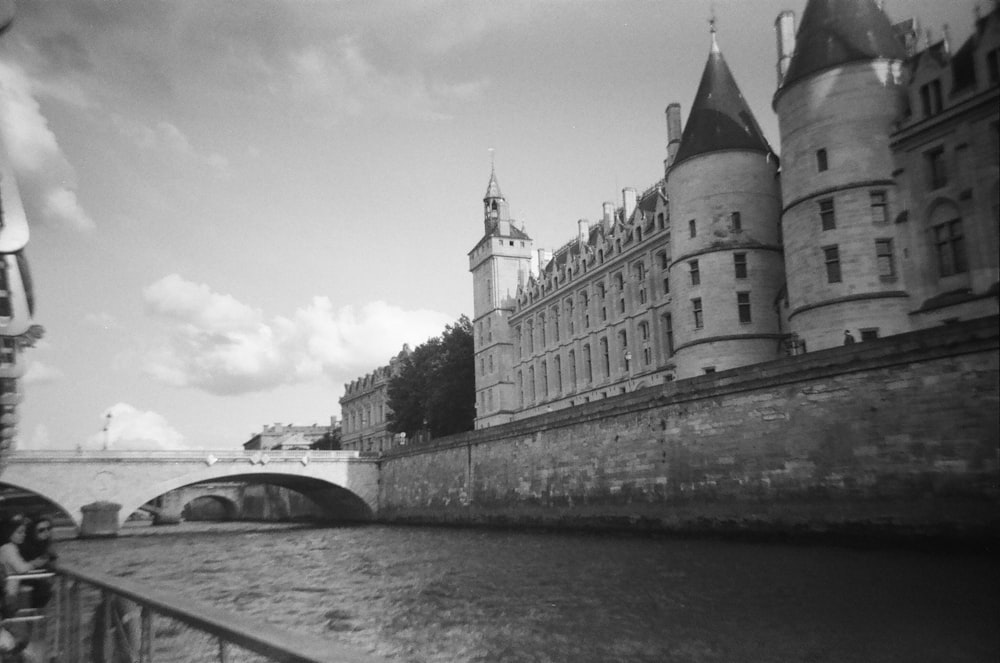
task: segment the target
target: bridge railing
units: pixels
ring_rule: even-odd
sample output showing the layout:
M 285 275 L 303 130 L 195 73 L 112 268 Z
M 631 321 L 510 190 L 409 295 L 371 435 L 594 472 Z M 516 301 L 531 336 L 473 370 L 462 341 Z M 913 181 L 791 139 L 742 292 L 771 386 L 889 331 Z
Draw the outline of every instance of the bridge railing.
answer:
M 155 462 L 184 461 L 227 462 L 242 461 L 253 462 L 284 461 L 339 461 L 363 458 L 363 454 L 357 450 L 302 450 L 286 449 L 278 450 L 229 450 L 130 451 L 124 450 L 110 450 L 104 451 L 84 450 L 30 450 L 9 452 L 7 460 L 14 463 L 19 461 L 36 462 L 68 462 L 80 460 L 99 460 L 103 462 L 128 461 L 151 461 Z
M 138 663 L 253 663 L 268 661 L 287 663 L 374 663 L 380 659 L 365 653 L 312 636 L 290 633 L 265 624 L 251 623 L 239 616 L 177 596 L 151 589 L 130 581 L 61 564 L 56 571 L 54 596 L 46 608 L 44 620 L 29 627 L 32 648 L 46 650 L 44 661 L 55 663 L 115 663 L 127 661 Z

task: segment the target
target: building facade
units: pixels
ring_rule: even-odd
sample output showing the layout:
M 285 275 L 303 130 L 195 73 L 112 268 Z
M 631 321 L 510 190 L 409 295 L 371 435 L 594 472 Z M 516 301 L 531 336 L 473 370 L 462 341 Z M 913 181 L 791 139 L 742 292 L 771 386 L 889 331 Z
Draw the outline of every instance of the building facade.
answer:
M 342 427 L 341 448 L 345 450 L 354 450 L 370 452 L 382 452 L 403 441 L 387 429 L 388 419 L 391 411 L 388 405 L 388 382 L 398 372 L 399 364 L 410 352 L 409 346 L 404 345 L 400 353 L 387 365 L 377 368 L 372 372 L 345 385 L 345 392 L 340 401 L 342 416 Z
M 296 450 L 309 449 L 316 443 L 326 437 L 335 435 L 339 426 L 337 419 L 334 415 L 328 425 L 313 424 L 308 426 L 298 426 L 291 424 L 276 423 L 263 426 L 261 432 L 255 434 L 242 446 L 247 450 Z
M 793 13 L 784 11 L 777 19 L 778 87 L 773 100 L 780 131 L 781 161 L 770 148 L 726 64 L 713 29 L 709 57 L 683 131 L 678 103 L 667 106 L 667 154 L 663 178 L 641 193 L 625 188 L 620 204 L 605 202 L 599 223 L 579 220 L 576 237 L 555 251 L 536 250 L 529 236 L 510 219 L 494 170 L 484 200 L 484 236 L 469 254 L 474 293 L 477 429 L 602 398 L 661 382 L 757 363 L 783 356 L 997 313 L 998 171 L 999 10 L 977 19 L 973 36 L 953 54 L 946 40 L 917 47 L 915 21 L 893 25 L 874 0 L 809 0 L 797 31 Z

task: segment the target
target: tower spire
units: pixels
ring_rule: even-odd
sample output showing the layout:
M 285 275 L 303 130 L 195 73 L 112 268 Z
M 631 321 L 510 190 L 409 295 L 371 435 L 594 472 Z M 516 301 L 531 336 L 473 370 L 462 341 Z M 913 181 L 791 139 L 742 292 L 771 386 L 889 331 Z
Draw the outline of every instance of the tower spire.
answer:
M 717 20 L 713 4 L 709 21 L 711 40 L 711 46 L 710 53 L 717 54 L 721 52 L 717 42 L 717 33 L 716 24 Z

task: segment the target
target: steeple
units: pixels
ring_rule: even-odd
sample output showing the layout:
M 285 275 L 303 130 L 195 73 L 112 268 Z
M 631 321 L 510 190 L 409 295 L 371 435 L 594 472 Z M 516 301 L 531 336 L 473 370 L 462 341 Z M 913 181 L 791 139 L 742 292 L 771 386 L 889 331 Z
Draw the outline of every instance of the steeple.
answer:
M 712 43 L 708 60 L 684 129 L 679 149 L 671 167 L 689 158 L 705 153 L 724 150 L 747 150 L 768 153 L 772 152 L 736 83 L 717 43 L 714 16 L 710 22 Z
M 486 234 L 491 234 L 496 228 L 499 221 L 509 221 L 509 212 L 507 203 L 501 192 L 495 171 L 495 165 L 491 163 L 491 173 L 484 199 L 484 224 Z
M 826 69 L 851 62 L 879 59 L 902 59 L 906 57 L 904 47 L 895 36 L 889 19 L 874 0 L 808 0 L 795 41 L 795 50 L 781 87 L 787 87 L 796 81 Z

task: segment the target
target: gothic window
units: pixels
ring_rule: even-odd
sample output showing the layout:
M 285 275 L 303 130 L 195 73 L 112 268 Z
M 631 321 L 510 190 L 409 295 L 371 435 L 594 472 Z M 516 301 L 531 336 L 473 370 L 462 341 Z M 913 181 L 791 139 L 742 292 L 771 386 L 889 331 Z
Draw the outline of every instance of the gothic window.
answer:
M 543 349 L 547 344 L 546 315 L 543 313 L 539 314 L 539 319 L 540 345 Z
M 556 376 L 556 385 L 557 393 L 562 393 L 563 389 L 562 364 L 561 360 L 561 356 L 557 354 L 554 360 L 554 368 Z
M 557 344 L 560 340 L 560 321 L 559 310 L 557 306 L 552 306 L 551 313 L 553 322 L 554 332 L 554 339 Z
M 703 328 L 703 319 L 702 302 L 701 298 L 695 298 L 691 300 L 693 318 L 695 329 L 699 329 Z
M 576 363 L 575 350 L 569 350 L 568 354 L 569 374 L 570 372 L 569 379 L 570 389 L 575 389 L 577 380 L 577 368 Z
M 964 241 L 963 227 L 961 219 L 955 219 L 933 227 L 939 273 L 943 277 L 968 271 Z
M 583 324 L 585 329 L 589 329 L 590 325 L 589 304 L 589 297 L 586 291 L 582 291 L 580 296 L 581 300 L 581 304 L 580 304 L 583 317 Z
M 593 372 L 591 352 L 591 348 L 589 344 L 585 344 L 583 348 L 584 355 L 585 377 L 588 383 L 593 382 Z
M 602 357 L 604 376 L 609 378 L 610 374 L 610 359 L 609 346 L 607 337 L 602 337 L 600 340 L 600 349 Z
M 839 247 L 835 245 L 823 248 L 824 256 L 824 260 L 828 283 L 837 283 L 841 282 L 841 270 L 839 252 Z
M 828 198 L 818 201 L 821 221 L 821 226 L 823 231 L 834 229 L 836 225 L 835 217 L 834 202 L 832 198 Z
M 566 314 L 569 334 L 572 335 L 575 333 L 575 320 L 573 299 L 566 299 L 565 304 Z
M 528 381 L 527 386 L 528 390 L 527 394 L 528 402 L 533 404 L 535 401 L 535 371 L 534 366 L 530 366 L 528 373 Z
M 547 363 L 544 359 L 541 363 L 541 377 L 542 397 L 547 399 L 548 395 L 548 376 Z
M 691 285 L 695 286 L 700 284 L 700 273 L 699 264 L 697 260 L 689 261 L 690 277 Z
M 739 322 L 743 324 L 747 324 L 752 322 L 751 313 L 750 293 L 737 293 L 737 301 Z

